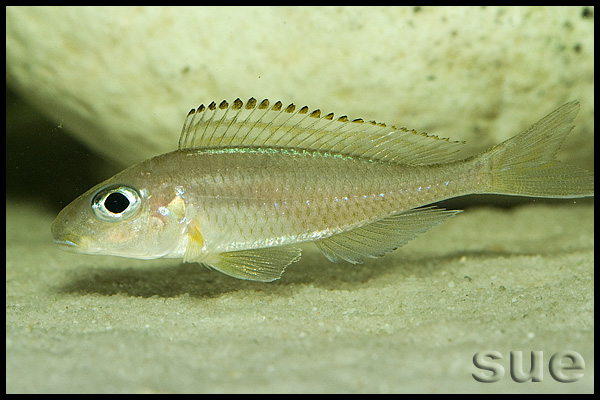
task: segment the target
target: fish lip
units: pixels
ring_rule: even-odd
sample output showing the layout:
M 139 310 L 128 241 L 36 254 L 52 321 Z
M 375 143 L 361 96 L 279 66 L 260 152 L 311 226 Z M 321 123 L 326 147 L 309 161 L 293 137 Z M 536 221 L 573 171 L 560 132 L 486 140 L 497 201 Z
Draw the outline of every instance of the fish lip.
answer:
M 76 243 L 68 240 L 54 239 L 54 243 L 55 243 L 62 249 L 71 250 L 80 249 L 79 245 Z
M 54 242 L 60 245 L 71 246 L 75 247 L 79 247 L 78 244 L 70 240 L 66 239 L 62 239 L 54 238 Z
M 54 238 L 54 243 L 56 243 L 60 249 L 65 251 L 78 253 L 89 254 L 95 254 L 100 252 L 100 249 L 86 248 L 83 247 L 79 244 L 73 240 L 65 239 Z
M 83 250 L 78 244 L 72 241 L 65 239 L 60 239 L 54 238 L 54 242 L 58 245 L 61 250 L 63 250 L 71 252 L 82 252 Z

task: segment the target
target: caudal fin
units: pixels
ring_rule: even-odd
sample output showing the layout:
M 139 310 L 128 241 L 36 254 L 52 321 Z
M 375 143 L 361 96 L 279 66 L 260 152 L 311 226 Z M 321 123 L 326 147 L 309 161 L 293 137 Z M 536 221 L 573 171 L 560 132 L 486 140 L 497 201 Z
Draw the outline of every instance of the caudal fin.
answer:
M 564 198 L 594 196 L 594 178 L 593 173 L 580 168 L 562 163 L 555 159 L 556 154 L 562 143 L 573 127 L 573 121 L 579 110 L 579 102 L 573 101 L 563 105 L 518 135 L 494 147 L 484 154 L 491 162 L 492 183 L 490 193 L 526 196 Z

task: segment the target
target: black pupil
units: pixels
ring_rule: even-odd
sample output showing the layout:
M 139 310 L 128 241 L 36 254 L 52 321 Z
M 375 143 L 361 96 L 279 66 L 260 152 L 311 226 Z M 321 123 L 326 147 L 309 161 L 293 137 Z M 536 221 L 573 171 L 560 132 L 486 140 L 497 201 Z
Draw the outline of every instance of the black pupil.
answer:
M 107 196 L 104 203 L 105 208 L 112 213 L 118 214 L 123 212 L 129 207 L 130 203 L 127 197 L 121 193 L 115 192 Z

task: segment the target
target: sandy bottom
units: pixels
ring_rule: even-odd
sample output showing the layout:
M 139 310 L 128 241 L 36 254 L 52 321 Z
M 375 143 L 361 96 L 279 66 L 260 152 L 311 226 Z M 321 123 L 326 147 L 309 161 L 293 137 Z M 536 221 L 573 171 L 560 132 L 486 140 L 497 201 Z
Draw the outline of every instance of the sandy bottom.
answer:
M 278 282 L 260 283 L 236 280 L 194 264 L 182 264 L 174 260 L 143 261 L 62 253 L 52 242 L 49 227 L 56 213 L 38 202 L 7 199 L 6 284 L 6 392 L 18 392 L 518 392 L 593 392 L 594 346 L 594 269 L 593 201 L 535 202 L 507 209 L 487 207 L 473 208 L 428 232 L 391 255 L 357 266 L 329 263 L 315 248 L 307 247 L 301 262 L 293 264 Z M 549 357 L 562 350 L 577 351 L 585 362 L 584 376 L 575 383 L 557 383 L 549 373 Z M 543 382 L 516 383 L 510 376 L 509 351 L 522 351 L 528 371 L 530 351 L 543 351 Z M 471 375 L 480 371 L 473 364 L 473 354 L 486 350 L 500 351 L 505 375 L 496 383 L 479 383 Z

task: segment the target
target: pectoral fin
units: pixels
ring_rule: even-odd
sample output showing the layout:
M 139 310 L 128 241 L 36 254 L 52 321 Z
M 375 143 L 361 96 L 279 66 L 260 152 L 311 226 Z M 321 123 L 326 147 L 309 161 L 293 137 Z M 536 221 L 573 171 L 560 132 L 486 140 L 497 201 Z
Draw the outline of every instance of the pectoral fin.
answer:
M 334 235 L 328 238 L 322 239 L 315 242 L 318 247 L 330 261 L 337 262 L 340 258 L 354 264 L 362 263 L 365 257 L 376 258 L 396 249 L 414 238 L 419 234 L 444 221 L 448 218 L 457 214 L 461 210 L 449 210 L 430 207 L 411 210 L 393 215 L 346 232 Z
M 279 279 L 288 265 L 300 259 L 301 253 L 300 249 L 288 247 L 274 247 L 269 248 L 246 250 L 221 253 L 218 257 L 218 261 L 211 263 L 209 266 L 227 275 L 240 279 L 266 282 L 270 282 Z
M 187 232 L 188 238 L 188 242 L 183 259 L 185 263 L 186 262 L 195 262 L 203 256 L 204 241 L 203 237 L 201 233 L 199 224 L 197 221 L 193 221 L 188 225 Z

